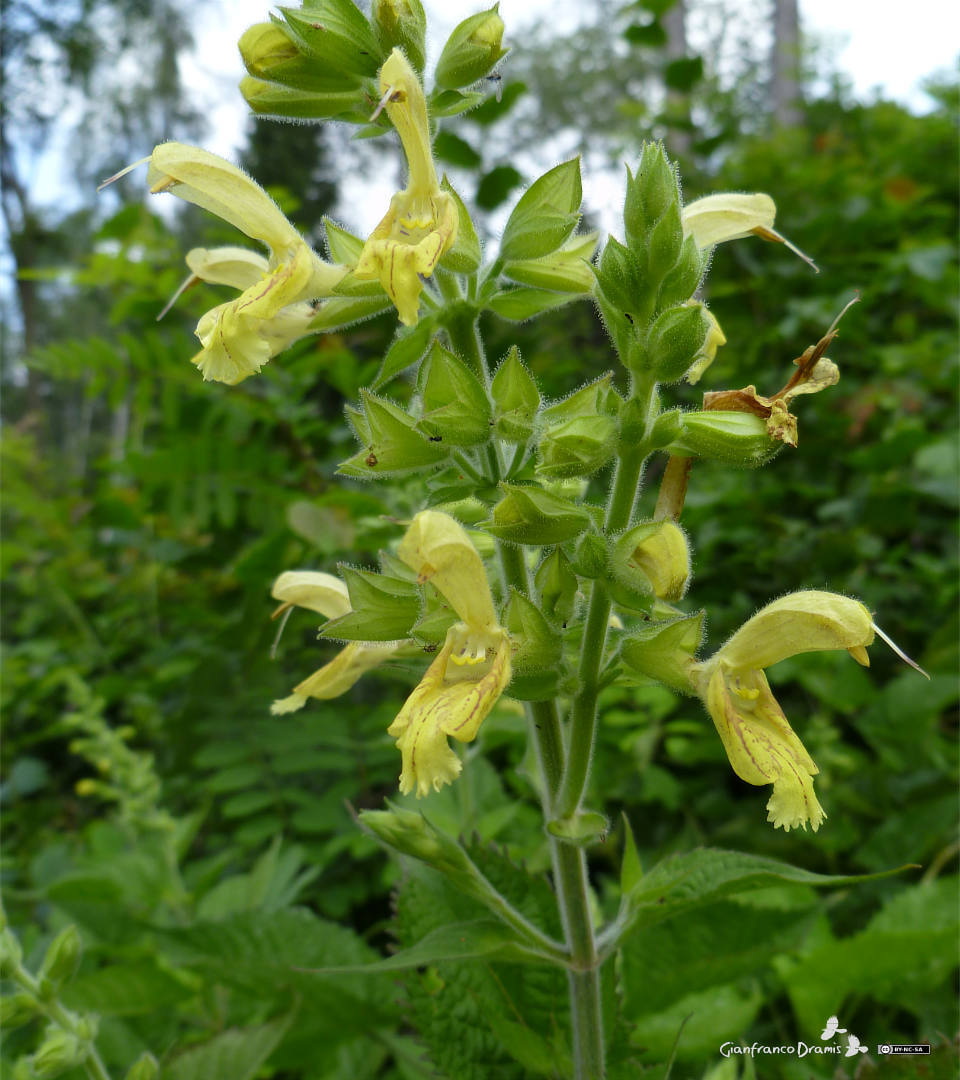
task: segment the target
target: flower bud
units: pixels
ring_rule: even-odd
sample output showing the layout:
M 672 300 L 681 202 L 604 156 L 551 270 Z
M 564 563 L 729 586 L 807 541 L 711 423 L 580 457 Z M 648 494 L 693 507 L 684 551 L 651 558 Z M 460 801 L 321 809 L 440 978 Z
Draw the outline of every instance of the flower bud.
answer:
M 640 524 L 627 531 L 614 542 L 611 553 L 611 570 L 615 578 L 628 587 L 641 593 L 652 593 L 659 599 L 673 601 L 683 596 L 690 574 L 689 551 L 685 534 L 681 528 L 672 521 L 667 520 Z
M 361 115 L 367 104 L 367 100 L 361 88 L 341 88 L 336 91 L 325 92 L 289 87 L 247 76 L 242 79 L 239 85 L 241 93 L 252 111 L 258 115 L 299 120 L 326 119 L 337 117 L 359 121 L 366 118 Z
M 657 318 L 650 330 L 646 349 L 645 364 L 658 380 L 665 383 L 675 382 L 682 378 L 697 360 L 705 346 L 710 324 L 702 305 L 670 307 Z
M 75 926 L 70 925 L 59 933 L 48 948 L 39 974 L 41 981 L 48 980 L 51 987 L 56 990 L 72 977 L 78 965 L 82 950 L 79 934 Z
M 646 143 L 643 148 L 636 175 L 628 174 L 624 211 L 624 224 L 627 243 L 630 248 L 642 250 L 647 247 L 653 229 L 671 207 L 679 207 L 679 191 L 675 168 L 666 155 L 661 143 Z
M 30 994 L 19 992 L 10 996 L 0 998 L 0 1030 L 7 1032 L 11 1031 L 28 1023 L 40 1014 L 34 997 Z
M 499 4 L 495 4 L 491 9 L 469 17 L 458 25 L 447 40 L 436 66 L 435 77 L 436 84 L 443 89 L 453 90 L 470 85 L 485 77 L 505 54 L 507 50 L 501 47 L 505 24 L 498 13 Z
M 495 425 L 497 433 L 503 438 L 512 442 L 524 442 L 532 435 L 533 421 L 540 404 L 540 395 L 534 380 L 522 362 L 517 348 L 513 345 L 492 379 L 491 392 L 495 405 Z
M 36 1080 L 49 1080 L 82 1063 L 87 1055 L 87 1048 L 72 1032 L 50 1026 L 43 1042 L 31 1058 L 32 1074 Z
M 590 526 L 591 518 L 587 510 L 569 500 L 532 486 L 522 486 L 503 483 L 504 497 L 493 509 L 492 523 L 487 526 L 487 531 L 499 539 L 521 544 L 538 545 L 555 545 L 578 536 Z
M 719 347 L 725 344 L 727 340 L 715 316 L 701 303 L 694 301 L 688 301 L 690 307 L 696 306 L 700 308 L 708 324 L 707 334 L 702 345 L 686 375 L 687 382 L 694 385 L 700 378 L 703 373 L 712 363 Z
M 583 536 L 577 546 L 574 557 L 573 566 L 577 574 L 588 579 L 597 579 L 604 575 L 607 569 L 607 545 L 604 537 L 596 533 L 590 532 Z
M 562 641 L 558 633 L 552 629 L 538 608 L 526 597 L 512 589 L 503 622 L 513 643 L 512 664 L 515 673 L 522 674 L 555 669 L 560 661 L 562 649 Z
M 154 1056 L 150 1053 L 145 1051 L 130 1068 L 125 1075 L 124 1080 L 154 1080 L 159 1074 L 159 1066 Z
M 426 16 L 420 0 L 373 0 L 371 16 L 374 31 L 385 54 L 389 54 L 395 46 L 401 48 L 415 70 L 422 75 L 425 63 Z
M 359 88 L 359 80 L 352 80 L 305 55 L 282 25 L 272 22 L 252 25 L 240 38 L 238 47 L 247 72 L 256 79 L 278 84 L 305 91 L 320 91 L 328 94 L 341 93 L 349 88 L 352 81 Z
M 572 616 L 575 608 L 578 585 L 577 577 L 561 548 L 557 547 L 538 567 L 535 574 L 535 584 L 538 591 L 541 607 L 546 616 L 563 627 Z
M 384 59 L 384 55 L 366 18 L 356 6 L 347 0 L 311 0 L 309 7 L 299 8 L 279 7 L 288 31 L 300 51 L 320 62 L 326 70 L 341 74 L 372 77 L 376 75 Z
M 668 453 L 683 456 L 693 456 L 744 467 L 756 467 L 767 463 L 784 444 L 770 437 L 764 420 L 750 413 L 718 410 L 683 413 L 681 417 L 682 429 L 678 437 L 665 448 Z
M 600 415 L 575 417 L 550 425 L 538 444 L 538 457 L 537 472 L 548 479 L 591 475 L 609 462 L 616 452 L 618 428 L 617 422 L 611 417 Z
M 690 681 L 689 672 L 703 635 L 704 612 L 663 622 L 652 622 L 623 640 L 620 650 L 620 657 L 629 669 L 666 685 L 682 693 L 691 694 L 695 691 Z
M 22 950 L 18 938 L 7 926 L 0 930 L 0 977 L 7 977 L 20 966 L 22 959 Z

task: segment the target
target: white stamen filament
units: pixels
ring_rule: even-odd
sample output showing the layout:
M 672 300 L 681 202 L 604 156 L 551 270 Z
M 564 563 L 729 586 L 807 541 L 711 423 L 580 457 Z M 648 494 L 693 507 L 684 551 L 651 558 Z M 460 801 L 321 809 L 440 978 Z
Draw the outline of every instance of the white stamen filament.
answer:
M 906 663 L 917 671 L 929 680 L 931 676 L 914 661 L 887 635 L 874 623 L 872 623 L 873 628 L 876 633 L 895 653 L 899 657 Z

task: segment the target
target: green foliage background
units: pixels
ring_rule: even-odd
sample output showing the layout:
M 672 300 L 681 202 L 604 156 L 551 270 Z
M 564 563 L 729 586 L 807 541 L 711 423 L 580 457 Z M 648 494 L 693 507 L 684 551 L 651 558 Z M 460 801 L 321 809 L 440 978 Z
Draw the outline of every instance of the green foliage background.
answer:
M 269 583 L 282 569 L 369 565 L 400 533 L 392 517 L 416 508 L 419 495 L 330 481 L 335 465 L 355 451 L 342 410 L 374 376 L 393 329 L 392 316 L 300 344 L 239 387 L 203 386 L 190 364 L 193 324 L 212 301 L 192 290 L 158 326 L 153 317 L 179 285 L 185 248 L 234 239 L 189 212 L 170 225 L 136 201 L 103 221 L 86 215 L 55 225 L 80 255 L 26 267 L 45 315 L 27 349 L 4 360 L 4 881 L 7 911 L 34 968 L 56 931 L 75 922 L 86 950 L 64 1002 L 100 1016 L 100 1053 L 119 1074 L 146 1048 L 163 1060 L 165 1077 L 415 1078 L 559 1075 L 568 1031 L 562 979 L 498 962 L 428 963 L 405 975 L 307 975 L 300 968 L 356 966 L 474 913 L 434 872 L 390 862 L 352 815 L 396 796 L 397 752 L 384 731 L 411 684 L 411 671 L 389 666 L 346 698 L 273 719 L 267 707 L 327 656 L 310 615 L 294 613 L 274 660 Z M 719 1058 L 721 1042 L 814 1042 L 831 1014 L 868 1044 L 920 1040 L 936 1045 L 929 1076 L 948 1075 L 955 1032 L 957 607 L 954 527 L 957 504 L 955 90 L 941 87 L 934 111 L 918 117 L 891 103 L 853 104 L 838 93 L 809 104 L 804 129 L 721 139 L 733 102 L 694 75 L 689 91 L 714 104 L 683 163 L 686 197 L 717 190 L 765 190 L 776 197 L 782 229 L 822 265 L 821 276 L 754 240 L 720 248 L 708 298 L 730 341 L 700 387 L 678 391 L 682 404 L 697 404 L 700 391 L 753 384 L 768 394 L 787 381 L 791 360 L 819 337 L 856 288 L 862 293 L 829 353 L 842 369 L 840 386 L 801 405 L 800 446 L 758 473 L 695 466 L 683 522 L 694 544 L 696 605 L 707 608 L 711 648 L 768 598 L 801 586 L 860 596 L 886 630 L 932 674 L 927 684 L 878 647 L 869 673 L 836 654 L 810 654 L 776 667 L 770 681 L 822 772 L 817 784 L 830 819 L 817 835 L 775 832 L 763 821 L 762 793 L 737 781 L 700 707 L 655 685 L 607 691 L 592 804 L 630 820 L 644 866 L 702 844 L 772 856 L 819 873 L 855 874 L 917 864 L 894 877 L 823 893 L 795 882 L 710 901 L 636 934 L 611 980 L 611 1076 L 661 1075 L 682 1024 L 673 1077 L 752 1076 L 748 1064 Z M 531 790 L 521 715 L 506 703 L 485 724 L 459 782 L 420 806 L 437 825 L 470 838 L 472 856 L 532 919 L 550 917 L 547 855 Z M 580 303 L 528 324 L 486 327 L 494 357 L 515 342 L 551 397 L 607 370 L 610 350 L 588 305 Z M 466 118 L 443 150 L 451 167 L 469 167 L 482 205 L 497 206 L 516 179 L 482 153 L 486 134 L 509 130 L 511 103 L 537 99 L 506 86 L 502 106 Z M 589 854 L 600 910 L 615 912 L 623 834 L 619 826 Z M 305 229 L 313 229 L 333 191 L 322 183 L 301 206 L 292 192 L 273 189 Z M 836 1060 L 757 1062 L 759 1076 L 834 1076 Z M 624 114 L 620 135 L 671 132 L 665 118 Z M 251 144 L 275 164 L 301 131 L 284 127 L 287 142 L 262 135 Z M 4 1036 L 5 1064 L 36 1042 L 35 1026 Z M 900 1076 L 896 1063 L 870 1061 L 855 1075 Z

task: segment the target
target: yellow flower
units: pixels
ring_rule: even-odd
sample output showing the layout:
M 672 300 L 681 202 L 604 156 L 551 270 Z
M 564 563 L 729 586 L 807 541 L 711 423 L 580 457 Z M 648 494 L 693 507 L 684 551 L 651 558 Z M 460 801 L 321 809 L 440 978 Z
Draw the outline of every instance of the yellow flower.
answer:
M 697 301 L 687 301 L 688 305 L 696 304 L 700 306 L 708 321 L 708 331 L 702 346 L 692 365 L 688 370 L 685 377 L 687 382 L 692 385 L 698 382 L 701 376 L 713 362 L 720 347 L 726 344 L 727 340 L 723 331 L 718 321 L 711 311 Z
M 790 656 L 807 651 L 846 649 L 862 665 L 869 666 L 866 648 L 875 638 L 870 612 L 860 602 L 828 592 L 811 590 L 789 594 L 764 607 L 741 627 L 713 657 L 693 667 L 690 680 L 710 713 L 734 771 L 742 780 L 754 785 L 774 784 L 767 806 L 769 822 L 786 830 L 809 823 L 815 832 L 826 816 L 814 793 L 812 778 L 819 772 L 773 696 L 762 669 Z
M 717 244 L 754 235 L 766 240 L 782 243 L 816 270 L 814 262 L 773 228 L 777 207 L 769 195 L 761 193 L 752 194 L 720 193 L 698 199 L 683 207 L 681 215 L 684 233 L 693 236 L 699 248 L 708 248 Z
M 309 299 L 330 296 L 347 269 L 320 260 L 266 192 L 239 168 L 208 151 L 174 142 L 157 145 L 149 159 L 148 182 L 152 193 L 170 192 L 215 214 L 269 248 L 269 260 L 251 252 L 238 256 L 242 249 L 230 248 L 198 255 L 204 249 L 195 249 L 194 276 L 243 289 L 241 296 L 208 312 L 198 323 L 196 333 L 204 348 L 192 360 L 205 378 L 233 385 L 260 370 L 264 363 L 306 331 L 303 308 L 297 307 L 292 314 L 287 309 Z M 210 262 L 225 252 L 231 253 L 211 268 Z
M 432 582 L 463 620 L 451 626 L 441 649 L 387 731 L 403 754 L 399 789 L 405 794 L 415 790 L 419 798 L 455 780 L 462 768 L 460 760 L 447 743 L 448 735 L 466 743 L 474 739 L 481 724 L 511 680 L 510 642 L 505 630 L 498 624 L 482 559 L 462 527 L 452 517 L 437 511 L 424 511 L 416 516 L 398 550 L 399 557 L 417 573 L 419 583 Z
M 344 647 L 336 657 L 296 686 L 290 696 L 274 701 L 270 712 L 277 716 L 299 710 L 310 697 L 326 701 L 338 697 L 353 687 L 365 672 L 380 665 L 394 654 L 400 646 L 396 643 L 377 644 L 351 642 Z M 293 606 L 303 607 L 317 612 L 332 620 L 346 614 L 351 610 L 347 588 L 341 580 L 329 574 L 307 571 L 289 571 L 280 575 L 272 588 L 272 596 L 282 602 L 275 615 L 281 614 Z
M 368 238 L 354 272 L 358 279 L 378 279 L 397 308 L 400 321 L 407 325 L 416 325 L 423 279 L 431 275 L 440 259 L 451 247 L 456 239 L 459 222 L 459 212 L 454 197 L 440 188 L 433 162 L 425 97 L 418 77 L 400 50 L 395 48 L 380 70 L 380 85 L 384 107 L 399 135 L 407 158 L 409 176 L 406 188 L 393 196 L 387 213 Z

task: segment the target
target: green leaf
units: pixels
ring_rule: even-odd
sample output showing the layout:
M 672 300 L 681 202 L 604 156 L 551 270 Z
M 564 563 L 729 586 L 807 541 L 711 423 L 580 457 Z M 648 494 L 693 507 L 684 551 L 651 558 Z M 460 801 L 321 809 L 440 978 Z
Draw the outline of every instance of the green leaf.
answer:
M 353 266 L 359 261 L 365 242 L 362 238 L 351 233 L 328 217 L 324 217 L 323 221 L 330 258 L 333 262 L 347 266 Z
M 482 161 L 481 155 L 464 139 L 447 131 L 440 131 L 434 140 L 433 149 L 436 158 L 457 166 L 470 169 L 477 167 Z
M 423 417 L 417 426 L 431 438 L 441 438 L 444 442 L 457 446 L 473 445 L 488 441 L 491 431 L 491 406 L 486 391 L 477 376 L 449 350 L 435 342 L 420 374 L 423 409 Z
M 536 383 L 521 360 L 518 348 L 513 345 L 494 375 L 491 386 L 491 393 L 495 406 L 495 420 L 498 434 L 510 441 L 525 442 L 532 435 L 533 421 L 540 404 L 540 395 Z
M 428 317 L 422 319 L 412 328 L 402 327 L 398 333 L 384 357 L 379 370 L 371 385 L 371 389 L 379 390 L 403 370 L 420 361 L 427 350 L 436 325 L 434 320 Z
M 500 254 L 505 260 L 538 258 L 554 251 L 562 245 L 573 231 L 580 218 L 579 210 L 582 198 L 579 157 L 562 163 L 535 180 L 517 203 L 506 224 L 501 241 Z
M 292 1014 L 257 1027 L 228 1029 L 202 1045 L 192 1048 L 170 1061 L 163 1069 L 163 1080 L 218 1080 L 228 1078 L 232 1080 L 252 1080 L 282 1040 L 294 1018 Z
M 482 210 L 493 210 L 504 202 L 514 188 L 523 182 L 523 176 L 514 166 L 497 166 L 486 173 L 481 179 L 476 192 L 475 203 Z
M 454 244 L 442 257 L 439 265 L 444 269 L 461 274 L 472 274 L 479 269 L 482 259 L 481 244 L 467 208 L 444 174 L 440 187 L 453 197 L 458 213 L 458 229 Z
M 111 964 L 90 972 L 82 973 L 60 991 L 60 997 L 68 1007 L 92 1011 L 102 1015 L 117 1016 L 134 1016 L 169 1008 L 195 993 L 195 988 L 187 978 L 178 978 L 146 961 L 127 964 Z
M 455 90 L 447 90 L 440 92 L 432 92 L 429 97 L 429 107 L 430 115 L 436 118 L 442 118 L 456 115 L 472 109 L 485 100 L 485 95 L 477 92 L 463 92 Z
M 695 83 L 703 78 L 703 61 L 701 57 L 677 59 L 668 63 L 664 70 L 664 80 L 668 88 L 680 91 L 689 91 Z
M 853 884 L 886 877 L 906 869 L 902 867 L 877 874 L 861 875 L 825 875 L 812 872 L 769 858 L 718 849 L 701 848 L 685 854 L 668 858 L 651 869 L 624 900 L 624 909 L 619 920 L 628 928 L 651 926 L 720 898 L 783 882 L 825 887 Z
M 336 297 L 323 301 L 317 313 L 310 322 L 309 329 L 320 332 L 330 332 L 342 329 L 373 317 L 391 308 L 392 303 L 385 293 L 381 296 L 367 297 Z
M 366 965 L 309 969 L 318 974 L 360 973 L 371 974 L 412 969 L 441 961 L 474 959 L 498 954 L 501 958 L 516 962 L 552 962 L 539 956 L 520 942 L 516 934 L 502 923 L 488 918 L 437 927 L 416 944 L 389 957 Z
M 351 611 L 345 615 L 324 624 L 319 636 L 336 640 L 365 641 L 396 641 L 408 636 L 411 627 L 417 618 L 420 610 L 419 595 L 415 585 L 406 580 L 343 566 L 341 573 L 350 594 Z
M 520 322 L 564 305 L 578 298 L 578 294 L 557 292 L 523 286 L 498 291 L 487 302 L 487 307 L 501 317 L 511 321 Z
M 413 471 L 432 467 L 449 453 L 442 445 L 430 441 L 416 430 L 416 420 L 396 405 L 363 390 L 362 395 L 366 422 L 369 428 L 370 438 L 367 447 L 339 466 L 338 471 L 347 476 L 367 477 L 389 473 Z
M 667 43 L 667 32 L 658 22 L 654 21 L 646 24 L 634 23 L 627 27 L 623 34 L 624 37 L 630 44 L 655 48 L 659 48 Z

